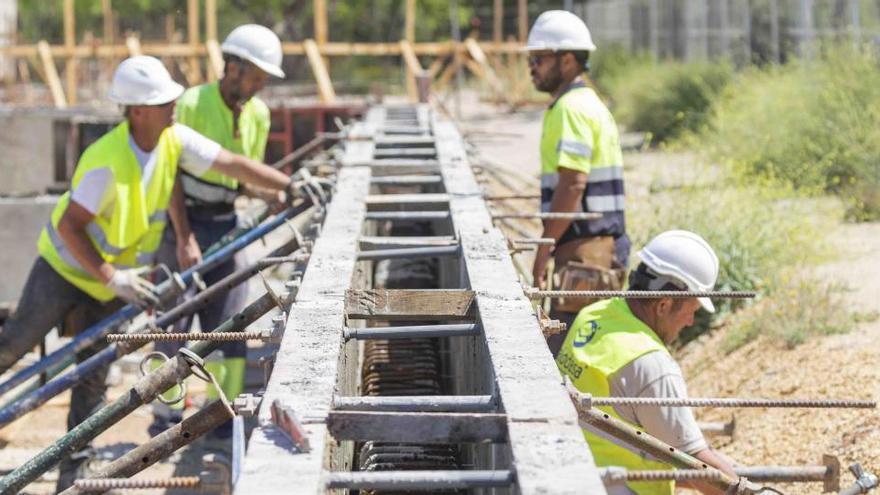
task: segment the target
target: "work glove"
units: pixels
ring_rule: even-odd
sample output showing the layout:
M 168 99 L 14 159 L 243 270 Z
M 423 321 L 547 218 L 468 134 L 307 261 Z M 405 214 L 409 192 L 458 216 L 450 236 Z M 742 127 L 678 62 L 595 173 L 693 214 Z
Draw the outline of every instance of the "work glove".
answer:
M 158 304 L 159 300 L 156 294 L 156 288 L 154 284 L 144 278 L 143 275 L 149 272 L 149 267 L 141 267 L 143 268 L 121 269 L 117 269 L 113 274 L 110 280 L 106 285 L 109 288 L 121 299 L 142 309 Z
M 291 178 L 286 189 L 288 203 L 300 198 L 306 199 L 307 198 L 312 200 L 313 204 L 325 204 L 329 199 L 328 193 L 324 188 L 327 184 L 327 182 L 312 176 L 307 169 L 303 168 L 295 173 Z

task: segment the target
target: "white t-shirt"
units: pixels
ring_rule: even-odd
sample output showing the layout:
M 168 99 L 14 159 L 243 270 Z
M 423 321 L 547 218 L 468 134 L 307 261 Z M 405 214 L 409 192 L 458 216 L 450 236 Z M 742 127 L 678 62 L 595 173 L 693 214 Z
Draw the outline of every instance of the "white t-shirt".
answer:
M 199 176 L 208 170 L 214 162 L 222 149 L 219 144 L 193 130 L 189 127 L 179 123 L 174 123 L 174 129 L 182 145 L 182 152 L 179 166 L 185 169 L 194 175 Z M 72 189 L 71 199 L 94 215 L 107 211 L 113 206 L 113 189 L 109 187 L 113 180 L 111 170 L 106 167 L 91 170 L 83 175 L 76 188 Z M 147 152 L 139 148 L 129 134 L 129 144 L 141 168 L 142 174 L 142 187 L 146 190 L 149 186 L 154 171 L 158 153 L 157 149 Z

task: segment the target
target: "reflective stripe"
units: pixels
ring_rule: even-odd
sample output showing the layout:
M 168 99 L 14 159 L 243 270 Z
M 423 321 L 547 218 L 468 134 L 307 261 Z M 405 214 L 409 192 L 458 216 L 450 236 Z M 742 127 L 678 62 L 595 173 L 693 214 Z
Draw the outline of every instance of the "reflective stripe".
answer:
M 604 212 L 623 211 L 625 208 L 625 195 L 604 195 L 602 196 L 586 196 L 586 202 L 588 211 L 593 212 Z
M 558 143 L 556 149 L 557 152 L 567 152 L 579 156 L 588 158 L 592 158 L 592 149 L 586 143 L 570 140 L 561 139 Z
M 52 225 L 51 221 L 47 223 L 46 228 L 49 238 L 55 249 L 58 254 L 64 262 L 73 267 L 82 271 L 85 271 L 78 261 L 74 258 L 61 238 L 60 235 Z
M 559 173 L 554 173 L 550 174 L 541 174 L 541 189 L 546 188 L 555 189 L 558 184 L 559 178 Z
M 167 222 L 167 210 L 163 209 L 160 209 L 156 211 L 149 217 L 148 222 L 150 223 Z
M 105 233 L 98 224 L 93 221 L 86 226 L 86 231 L 91 238 L 100 248 L 105 253 L 114 256 L 118 256 L 125 250 L 112 245 L 107 241 Z
M 233 203 L 238 196 L 238 192 L 222 186 L 209 184 L 185 173 L 181 174 L 184 191 L 186 196 L 199 202 L 210 203 Z
M 596 168 L 591 169 L 588 175 L 588 182 L 597 182 L 615 180 L 623 180 L 623 167 L 618 165 L 606 167 Z

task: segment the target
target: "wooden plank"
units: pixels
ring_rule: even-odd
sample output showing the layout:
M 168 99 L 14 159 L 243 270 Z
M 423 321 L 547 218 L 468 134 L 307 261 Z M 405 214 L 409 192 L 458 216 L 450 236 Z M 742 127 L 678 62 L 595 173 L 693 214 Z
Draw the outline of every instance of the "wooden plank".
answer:
M 518 34 L 520 43 L 525 43 L 527 40 L 529 26 L 528 23 L 528 15 L 527 0 L 518 0 L 517 8 L 518 24 Z
M 313 20 L 314 38 L 320 50 L 328 41 L 328 21 L 326 0 L 313 0 Z M 329 72 L 329 58 L 325 56 L 322 57 L 325 68 L 326 66 Z
M 201 73 L 200 60 L 196 54 L 196 50 L 199 46 L 199 24 L 199 0 L 188 0 L 187 5 L 188 39 L 190 49 L 192 50 L 187 62 L 188 69 L 187 80 L 189 84 L 193 85 L 198 84 L 201 80 Z
M 74 0 L 64 0 L 63 11 L 64 46 L 70 49 L 74 47 L 76 43 L 76 36 L 74 6 Z M 70 105 L 75 105 L 78 100 L 77 90 L 78 84 L 78 60 L 72 56 L 66 59 L 65 71 L 67 88 L 67 100 Z
M 45 81 L 49 88 L 56 108 L 64 108 L 68 107 L 66 98 L 61 84 L 59 75 L 50 50 L 49 45 L 44 39 L 37 43 L 37 49 L 44 74 L 45 74 Z
M 418 99 L 418 94 L 416 76 L 425 73 L 415 53 L 409 40 L 401 40 L 400 42 L 403 59 L 407 68 L 406 79 L 408 96 L 411 101 L 416 102 Z
M 336 99 L 336 95 L 329 74 L 321 56 L 318 46 L 314 40 L 308 39 L 303 42 L 303 44 L 309 63 L 318 86 L 318 92 L 319 98 L 322 103 L 335 103 Z
M 327 419 L 327 427 L 330 434 L 338 441 L 344 440 L 413 443 L 504 442 L 507 437 L 506 415 L 500 414 L 460 413 L 388 412 L 331 411 Z
M 218 41 L 217 22 L 217 0 L 205 0 L 205 37 L 206 41 L 211 40 Z
M 452 122 L 435 120 L 433 128 L 441 168 L 453 218 L 454 230 L 461 239 L 463 270 L 475 295 L 479 324 L 483 327 L 488 353 L 492 363 L 497 394 L 507 416 L 508 435 L 513 464 L 517 473 L 518 494 L 526 495 L 545 494 L 550 486 L 554 494 L 602 494 L 606 493 L 577 421 L 577 413 L 560 381 L 559 372 L 547 347 L 531 305 L 522 292 L 503 233 L 493 226 L 479 186 L 476 182 L 459 134 Z
M 224 68 L 223 58 L 220 46 L 216 39 L 208 39 L 206 42 L 206 47 L 208 51 L 208 58 L 210 67 L 214 79 L 219 79 L 222 77 Z
M 136 35 L 132 34 L 126 37 L 126 46 L 128 50 L 130 56 L 138 56 L 143 54 L 139 38 Z
M 470 61 L 466 61 L 466 65 L 480 77 L 484 79 L 490 86 L 497 96 L 501 98 L 509 104 L 512 104 L 502 82 L 497 76 L 494 70 L 489 63 L 486 55 L 474 38 L 468 38 L 465 42 L 465 46 L 470 56 L 479 68 L 475 68 Z
M 467 290 L 455 290 L 443 289 L 437 290 L 369 289 L 367 290 L 346 290 L 346 313 L 350 319 L 380 320 L 394 321 L 407 320 L 474 320 L 474 292 Z

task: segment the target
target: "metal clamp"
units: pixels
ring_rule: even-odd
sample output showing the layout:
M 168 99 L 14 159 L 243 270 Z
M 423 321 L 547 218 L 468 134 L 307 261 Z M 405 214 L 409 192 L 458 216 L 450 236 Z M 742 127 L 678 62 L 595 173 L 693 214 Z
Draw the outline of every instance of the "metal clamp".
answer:
M 163 359 L 163 364 L 170 359 L 167 355 L 159 351 L 152 351 L 143 357 L 139 364 L 139 370 L 142 376 L 147 376 L 154 370 L 148 370 L 144 367 L 154 358 Z M 178 403 L 186 397 L 187 389 L 185 382 L 177 382 L 179 392 L 177 396 L 172 399 L 166 399 L 161 394 L 157 396 L 157 400 L 167 405 L 173 405 Z
M 192 374 L 200 379 L 213 385 L 220 399 L 229 413 L 233 418 L 236 414 L 220 385 L 212 374 L 205 367 L 205 363 L 202 357 L 191 350 L 185 347 L 178 350 L 178 354 L 188 363 Z
M 235 398 L 232 404 L 233 408 L 238 415 L 245 417 L 250 417 L 255 416 L 260 406 L 262 400 L 262 396 L 256 394 L 244 393 Z

